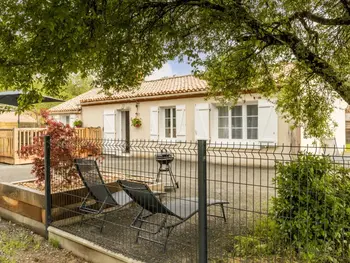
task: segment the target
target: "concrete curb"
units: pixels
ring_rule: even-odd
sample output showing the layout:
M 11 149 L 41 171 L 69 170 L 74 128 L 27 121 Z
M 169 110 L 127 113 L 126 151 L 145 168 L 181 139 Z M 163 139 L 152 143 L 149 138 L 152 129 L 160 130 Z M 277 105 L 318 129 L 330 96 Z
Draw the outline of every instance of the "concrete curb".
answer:
M 52 239 L 58 241 L 61 247 L 67 250 L 72 252 L 73 254 L 90 262 L 97 263 L 143 263 L 140 261 L 135 260 L 114 252 L 110 251 L 89 241 L 66 232 L 54 227 L 50 226 L 48 229 L 49 235 L 49 239 Z

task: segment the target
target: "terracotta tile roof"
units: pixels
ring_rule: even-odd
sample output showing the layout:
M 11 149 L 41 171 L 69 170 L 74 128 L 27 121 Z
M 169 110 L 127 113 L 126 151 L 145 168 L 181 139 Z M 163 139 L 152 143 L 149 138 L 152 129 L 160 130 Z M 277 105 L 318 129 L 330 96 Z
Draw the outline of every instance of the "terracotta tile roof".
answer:
M 18 119 L 18 115 L 15 114 L 15 112 L 6 112 L 2 114 L 0 114 L 0 122 L 17 123 Z M 24 113 L 20 115 L 20 122 L 25 123 L 36 123 L 36 120 L 32 117 Z
M 129 91 L 123 91 L 117 92 L 109 96 L 103 93 L 100 93 L 94 96 L 84 98 L 80 102 L 89 102 L 109 100 L 114 100 L 123 99 L 144 97 L 157 96 L 177 94 L 192 93 L 201 92 L 205 93 L 207 89 L 207 85 L 205 81 L 195 77 L 192 75 L 186 75 L 184 76 L 180 76 L 164 78 L 156 80 L 146 81 L 142 82 L 139 88 Z
M 101 89 L 94 88 L 96 89 L 92 89 L 87 92 L 80 95 L 62 103 L 49 109 L 49 112 L 52 113 L 75 112 L 79 112 L 81 109 L 80 101 L 85 98 L 91 98 L 97 95 L 100 90 Z
M 122 91 L 116 92 L 109 96 L 104 93 L 98 88 L 93 89 L 74 98 L 70 100 L 58 105 L 48 110 L 52 113 L 75 112 L 79 112 L 81 109 L 81 102 L 90 102 L 134 98 L 166 95 L 202 92 L 205 93 L 207 89 L 207 85 L 205 81 L 195 77 L 192 75 L 186 75 L 184 76 L 178 76 L 159 79 L 157 80 L 145 81 L 141 83 L 140 87 L 129 91 Z

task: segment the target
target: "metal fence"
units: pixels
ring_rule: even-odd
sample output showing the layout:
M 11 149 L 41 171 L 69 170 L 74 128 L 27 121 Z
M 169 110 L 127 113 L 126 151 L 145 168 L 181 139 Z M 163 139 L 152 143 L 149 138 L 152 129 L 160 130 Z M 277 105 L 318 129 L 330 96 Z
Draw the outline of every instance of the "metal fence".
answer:
M 53 168 L 51 162 L 49 190 L 50 194 L 51 211 L 48 219 L 51 225 L 131 258 L 145 262 L 205 262 L 206 258 L 211 262 L 350 262 L 348 236 L 350 213 L 350 188 L 348 167 L 350 159 L 335 148 L 320 148 L 251 144 L 230 144 L 203 142 L 175 142 L 96 140 L 82 140 L 80 144 L 75 144 L 73 149 L 76 166 L 69 170 L 66 165 Z M 87 149 L 86 145 L 94 149 Z

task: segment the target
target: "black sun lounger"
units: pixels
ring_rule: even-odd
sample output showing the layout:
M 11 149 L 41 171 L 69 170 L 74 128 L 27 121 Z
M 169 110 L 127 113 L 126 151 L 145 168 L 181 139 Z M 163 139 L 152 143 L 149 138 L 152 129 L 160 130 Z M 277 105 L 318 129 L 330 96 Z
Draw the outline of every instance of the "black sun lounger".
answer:
M 134 202 L 141 206 L 142 209 L 131 224 L 131 227 L 138 230 L 136 242 L 137 242 L 139 238 L 163 245 L 165 250 L 169 236 L 175 227 L 186 221 L 198 212 L 198 198 L 187 198 L 179 199 L 169 202 L 162 203 L 147 185 L 142 183 L 124 180 L 118 180 L 118 182 L 126 193 L 132 198 Z M 141 236 L 139 232 L 144 232 L 155 235 L 164 229 L 166 230 L 166 237 L 164 242 L 159 242 L 159 241 Z M 217 205 L 221 205 L 222 216 L 216 216 L 222 218 L 226 223 L 226 218 L 223 205 L 228 203 L 227 201 L 215 200 L 207 200 L 207 206 Z M 158 213 L 166 215 L 160 223 L 156 223 L 148 221 L 146 219 Z M 143 223 L 148 223 L 157 226 L 156 231 L 150 231 L 142 227 Z M 178 221 L 174 223 L 168 223 L 168 216 L 176 217 Z M 144 212 L 149 213 L 144 216 Z
M 123 190 L 112 194 L 106 186 L 103 180 L 97 164 L 95 160 L 83 159 L 76 159 L 75 164 L 79 175 L 88 191 L 88 195 L 84 198 L 82 203 L 79 208 L 80 211 L 83 212 L 81 222 L 82 224 L 84 217 L 84 213 L 95 214 L 104 214 L 103 223 L 100 229 L 101 233 L 102 232 L 107 213 L 104 213 L 104 209 L 108 206 L 117 207 L 119 209 L 133 201 Z M 87 206 L 88 197 L 92 197 L 99 205 L 99 209 L 91 208 Z

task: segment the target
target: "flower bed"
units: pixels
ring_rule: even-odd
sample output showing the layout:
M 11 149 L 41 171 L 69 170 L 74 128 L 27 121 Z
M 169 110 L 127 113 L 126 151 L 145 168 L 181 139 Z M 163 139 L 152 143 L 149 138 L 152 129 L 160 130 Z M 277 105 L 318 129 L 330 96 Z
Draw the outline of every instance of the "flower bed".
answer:
M 8 211 L 11 215 L 11 220 L 15 220 L 17 214 L 31 220 L 26 221 L 31 223 L 26 224 L 29 228 L 41 234 L 44 234 L 42 232 L 37 230 L 34 226 L 32 221 L 39 223 L 43 229 L 44 228 L 46 211 L 45 206 L 45 195 L 43 186 L 37 187 L 33 179 L 14 183 L 0 183 L 0 208 L 5 209 L 7 213 L 3 214 L 0 209 L 0 217 L 8 218 Z M 80 215 L 78 209 L 83 199 L 87 194 L 88 190 L 80 184 L 75 184 L 77 185 L 55 188 L 51 195 L 52 203 L 52 220 L 56 222 L 60 220 L 62 225 L 71 221 L 66 219 L 71 219 Z M 112 193 L 122 190 L 115 181 L 117 179 L 114 175 L 114 182 L 108 181 L 106 176 L 106 185 Z M 158 183 L 150 183 L 149 185 L 151 189 L 161 191 L 164 187 Z M 110 176 L 108 180 L 112 180 Z

